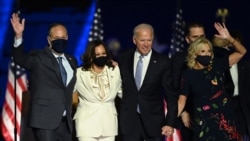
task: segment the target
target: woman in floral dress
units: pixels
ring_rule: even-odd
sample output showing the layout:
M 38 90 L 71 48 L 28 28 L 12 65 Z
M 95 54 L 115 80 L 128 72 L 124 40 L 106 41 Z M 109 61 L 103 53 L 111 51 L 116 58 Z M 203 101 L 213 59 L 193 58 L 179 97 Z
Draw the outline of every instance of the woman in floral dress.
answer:
M 230 55 L 223 58 L 218 59 L 214 58 L 212 45 L 209 40 L 203 37 L 199 38 L 190 45 L 188 49 L 187 64 L 189 68 L 183 72 L 183 77 L 182 77 L 180 94 L 178 102 L 178 115 L 181 114 L 185 105 L 187 97 L 192 98 L 193 104 L 193 113 L 192 117 L 194 125 L 193 127 L 194 131 L 193 137 L 193 141 L 237 141 L 239 137 L 238 131 L 236 131 L 234 119 L 234 114 L 231 107 L 232 105 L 228 95 L 225 91 L 224 84 L 224 72 L 232 65 L 239 61 L 243 57 L 246 52 L 246 50 L 243 45 L 234 39 L 229 33 L 225 25 L 226 24 L 215 23 L 214 25 L 219 34 L 216 34 L 215 36 L 229 41 L 235 48 L 235 52 Z

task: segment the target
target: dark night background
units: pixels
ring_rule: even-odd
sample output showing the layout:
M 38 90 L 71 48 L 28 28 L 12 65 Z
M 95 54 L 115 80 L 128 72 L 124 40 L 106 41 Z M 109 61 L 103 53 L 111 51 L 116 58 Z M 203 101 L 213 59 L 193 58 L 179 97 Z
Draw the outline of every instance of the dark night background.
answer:
M 241 33 L 243 37 L 243 42 L 247 49 L 250 44 L 249 38 L 250 36 L 250 21 L 247 12 L 250 5 L 250 1 L 228 0 L 180 0 L 179 3 L 175 0 L 99 0 L 100 4 L 102 20 L 104 32 L 104 40 L 108 43 L 115 41 L 120 43 L 120 50 L 130 47 L 133 47 L 132 40 L 132 31 L 135 25 L 143 22 L 148 23 L 153 25 L 155 29 L 156 41 L 157 48 L 167 53 L 170 43 L 172 31 L 172 26 L 175 19 L 177 8 L 179 5 L 183 10 L 183 17 L 185 22 L 198 21 L 202 23 L 205 27 L 207 37 L 211 38 L 215 32 L 213 25 L 213 23 L 218 21 L 221 22 L 221 18 L 216 17 L 216 12 L 218 8 L 226 8 L 229 10 L 229 14 L 226 19 L 226 24 L 230 32 L 231 31 L 237 31 Z M 14 36 L 10 21 L 11 14 L 17 10 L 21 10 L 21 17 L 26 19 L 26 25 L 24 35 L 25 50 L 29 50 L 33 48 L 43 48 L 47 43 L 47 29 L 50 23 L 58 21 L 65 23 L 68 29 L 69 35 L 69 47 L 66 52 L 73 54 L 79 59 L 84 50 L 88 38 L 88 34 L 92 20 L 93 14 L 93 7 L 96 3 L 92 0 L 9 0 L 0 0 L 0 58 L 1 62 L 0 69 L 0 104 L 1 108 L 4 100 L 7 79 L 8 65 L 11 56 L 10 49 L 12 45 Z M 245 56 L 249 58 L 249 53 Z

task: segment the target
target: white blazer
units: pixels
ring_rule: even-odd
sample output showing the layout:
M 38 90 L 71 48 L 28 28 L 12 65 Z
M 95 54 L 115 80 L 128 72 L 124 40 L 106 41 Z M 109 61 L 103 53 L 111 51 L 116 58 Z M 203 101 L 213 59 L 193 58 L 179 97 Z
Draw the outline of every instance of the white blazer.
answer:
M 118 94 L 120 98 L 122 92 L 121 90 L 121 80 L 119 68 L 117 65 L 113 70 L 113 68 L 109 68 L 105 65 L 105 69 L 107 69 L 108 79 L 110 86 L 110 91 L 106 93 L 102 100 L 97 93 L 96 95 L 93 90 L 93 81 L 91 77 L 91 71 L 83 71 L 82 68 L 78 68 L 76 74 L 77 80 L 75 85 L 75 89 L 79 94 L 79 101 L 76 112 L 73 119 L 75 120 L 76 128 L 76 137 L 91 137 L 110 136 L 114 136 L 118 134 L 118 128 L 117 113 L 115 105 L 115 99 Z

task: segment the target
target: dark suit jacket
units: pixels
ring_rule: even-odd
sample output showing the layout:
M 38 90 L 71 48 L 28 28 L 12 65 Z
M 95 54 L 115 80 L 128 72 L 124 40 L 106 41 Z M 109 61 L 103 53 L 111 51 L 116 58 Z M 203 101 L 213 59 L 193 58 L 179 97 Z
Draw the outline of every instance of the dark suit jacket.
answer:
M 30 93 L 30 100 L 28 114 L 28 126 L 36 128 L 47 129 L 54 129 L 58 127 L 61 121 L 64 110 L 66 109 L 67 116 L 67 120 L 71 131 L 72 131 L 72 119 L 71 115 L 72 107 L 72 94 L 75 82 L 76 81 L 75 72 L 77 65 L 76 59 L 72 56 L 65 54 L 66 57 L 74 72 L 73 77 L 67 86 L 65 87 L 62 81 L 61 77 L 58 63 L 56 59 L 49 48 L 47 47 L 42 50 L 34 50 L 27 54 L 23 53 L 23 43 L 18 47 L 13 49 L 13 53 L 14 61 L 22 67 L 29 70 L 30 79 L 29 83 Z
M 250 60 L 244 59 L 243 57 L 237 64 L 238 73 L 237 71 L 238 77 L 238 84 L 239 94 L 239 98 L 235 99 L 233 96 L 234 92 L 234 86 L 233 82 L 232 77 L 229 70 L 225 72 L 225 87 L 226 91 L 235 102 L 239 103 L 240 107 L 240 109 L 236 109 L 235 112 L 238 130 L 242 133 L 243 132 L 247 132 L 246 129 L 248 129 L 248 134 L 250 135 L 250 88 Z M 214 47 L 214 55 L 217 57 L 223 57 L 230 54 L 234 51 L 233 48 L 229 48 L 229 50 L 219 47 Z
M 242 126 L 239 127 L 244 130 L 245 130 L 246 127 L 248 131 L 248 135 L 250 135 L 250 60 L 242 60 L 238 62 L 238 77 L 239 95 L 239 102 L 243 113 L 242 114 L 244 115 L 239 115 L 237 116 L 244 117 L 240 122 Z M 244 123 L 243 121 L 244 119 Z
M 179 90 L 181 82 L 182 72 L 189 67 L 187 67 L 186 55 L 187 57 L 187 50 L 182 51 L 184 52 L 179 52 L 173 55 L 171 59 L 171 65 L 172 71 L 171 69 L 173 80 L 172 82 L 175 89 L 177 90 L 179 96 L 179 93 L 180 95 Z M 187 111 L 192 114 L 193 104 L 193 103 L 192 99 L 191 94 L 186 102 L 186 106 L 185 106 L 184 110 Z
M 172 56 L 171 61 L 172 72 L 173 80 L 173 84 L 176 89 L 179 89 L 180 87 L 181 77 L 182 73 L 186 68 L 187 70 L 187 62 L 185 61 L 186 59 L 187 53 L 186 49 L 185 51 L 176 53 L 176 54 Z
M 171 72 L 169 59 L 165 56 L 153 51 L 145 77 L 140 90 L 138 91 L 136 87 L 133 70 L 133 66 L 135 49 L 130 49 L 119 56 L 119 65 L 121 73 L 122 78 L 123 96 L 121 100 L 120 118 L 120 122 L 121 132 L 127 135 L 134 131 L 135 119 L 137 115 L 137 105 L 139 102 L 142 120 L 145 128 L 149 136 L 161 136 L 161 129 L 163 125 L 169 125 L 175 127 L 177 116 L 177 97 L 171 86 L 171 82 L 170 73 Z M 165 120 L 164 110 L 163 97 L 165 97 L 167 102 L 168 108 L 168 112 Z M 163 88 L 166 89 L 164 93 L 162 92 Z

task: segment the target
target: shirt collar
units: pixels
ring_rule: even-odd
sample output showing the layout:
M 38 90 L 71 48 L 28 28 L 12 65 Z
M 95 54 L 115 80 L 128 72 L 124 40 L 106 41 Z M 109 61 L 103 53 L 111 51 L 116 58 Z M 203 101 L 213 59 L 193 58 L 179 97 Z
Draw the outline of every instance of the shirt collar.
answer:
M 56 57 L 54 58 L 61 57 L 64 59 L 66 59 L 65 55 L 64 54 L 60 55 L 60 56 L 54 53 L 52 54 Z
M 146 58 L 150 56 L 151 56 L 152 52 L 152 50 L 149 50 L 151 51 L 147 54 L 142 56 L 145 56 L 142 58 Z M 135 52 L 136 59 L 137 57 L 138 59 L 141 55 L 138 51 L 137 49 Z

